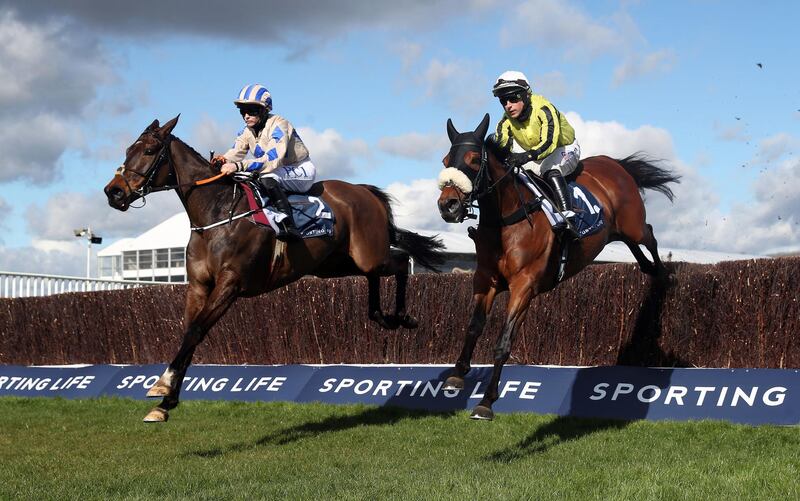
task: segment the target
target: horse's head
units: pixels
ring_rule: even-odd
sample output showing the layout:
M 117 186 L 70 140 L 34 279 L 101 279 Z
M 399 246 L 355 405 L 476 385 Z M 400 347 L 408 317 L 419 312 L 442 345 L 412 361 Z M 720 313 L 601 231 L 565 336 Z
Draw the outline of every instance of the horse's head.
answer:
M 114 177 L 104 188 L 110 206 L 122 211 L 126 211 L 132 202 L 150 192 L 153 188 L 161 186 L 167 183 L 171 175 L 169 146 L 172 138 L 171 133 L 179 120 L 179 115 L 159 127 L 159 121 L 155 120 L 148 126 L 134 143 L 127 148 L 125 161 L 118 169 Z
M 440 172 L 438 180 L 441 193 L 438 202 L 440 214 L 445 221 L 454 223 L 463 221 L 468 214 L 470 204 L 479 197 L 485 180 L 484 176 L 479 176 L 481 169 L 485 169 L 485 158 L 484 139 L 488 129 L 490 116 L 486 114 L 481 122 L 474 131 L 459 133 L 453 125 L 451 119 L 447 120 L 447 131 L 451 144 L 451 148 L 443 160 L 444 169 Z

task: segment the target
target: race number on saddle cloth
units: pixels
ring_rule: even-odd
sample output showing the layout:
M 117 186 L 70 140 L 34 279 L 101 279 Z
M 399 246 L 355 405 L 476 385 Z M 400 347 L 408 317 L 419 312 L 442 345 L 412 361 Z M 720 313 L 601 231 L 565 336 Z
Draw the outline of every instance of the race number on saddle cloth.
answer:
M 302 238 L 308 238 L 324 236 L 332 236 L 335 219 L 333 211 L 321 198 L 302 194 L 289 194 L 288 199 L 293 213 L 294 221 Z M 283 213 L 275 210 L 268 198 L 263 197 L 252 189 L 246 182 L 239 185 L 244 189 L 250 209 L 255 211 L 252 217 L 255 223 L 271 227 L 279 236 L 283 230 L 280 224 L 287 216 Z
M 574 181 L 568 181 L 566 193 L 571 196 L 573 211 L 575 215 L 572 221 L 579 238 L 591 235 L 599 231 L 604 225 L 603 210 L 595 196 L 587 189 Z M 539 187 L 533 182 L 529 176 L 519 169 L 516 174 L 523 183 L 541 202 L 541 207 L 552 227 L 556 228 L 565 221 L 559 210 L 555 210 L 551 203 L 543 194 Z

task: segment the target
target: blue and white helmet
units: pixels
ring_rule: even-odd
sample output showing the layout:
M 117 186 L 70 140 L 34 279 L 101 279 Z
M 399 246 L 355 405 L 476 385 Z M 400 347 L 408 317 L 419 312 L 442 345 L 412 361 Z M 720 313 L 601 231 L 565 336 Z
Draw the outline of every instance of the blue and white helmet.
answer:
M 237 106 L 240 105 L 253 104 L 263 106 L 268 112 L 272 110 L 272 100 L 271 95 L 267 89 L 263 86 L 258 84 L 253 84 L 242 87 L 237 99 L 233 101 Z

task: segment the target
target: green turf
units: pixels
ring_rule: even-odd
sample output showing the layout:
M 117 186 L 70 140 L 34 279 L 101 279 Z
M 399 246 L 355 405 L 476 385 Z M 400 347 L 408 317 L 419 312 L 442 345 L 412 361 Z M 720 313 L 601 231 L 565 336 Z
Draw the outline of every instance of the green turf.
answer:
M 469 421 L 467 413 L 437 414 L 362 406 L 277 403 L 186 402 L 173 412 L 167 424 L 145 424 L 140 421 L 150 406 L 148 402 L 119 399 L 83 400 L 0 398 L 0 499 L 327 499 L 743 499 L 800 499 L 800 430 L 794 427 L 753 427 L 714 422 L 625 422 L 571 419 L 525 414 L 500 414 L 493 423 Z

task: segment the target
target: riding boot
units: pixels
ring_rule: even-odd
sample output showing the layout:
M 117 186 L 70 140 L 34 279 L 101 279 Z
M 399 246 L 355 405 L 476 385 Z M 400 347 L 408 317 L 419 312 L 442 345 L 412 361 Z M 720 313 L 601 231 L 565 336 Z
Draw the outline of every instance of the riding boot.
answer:
M 555 201 L 559 207 L 558 207 L 566 221 L 553 226 L 557 231 L 562 232 L 567 237 L 571 239 L 578 239 L 578 235 L 575 229 L 573 221 L 575 214 L 573 211 L 572 198 L 569 194 L 566 181 L 560 172 L 556 169 L 552 169 L 545 173 L 545 177 L 552 188 L 555 196 Z
M 264 177 L 260 179 L 260 184 L 264 187 L 264 191 L 276 209 L 287 216 L 278 224 L 281 228 L 282 232 L 279 236 L 288 240 L 301 240 L 302 237 L 295 224 L 291 206 L 285 193 L 275 179 L 271 177 Z

